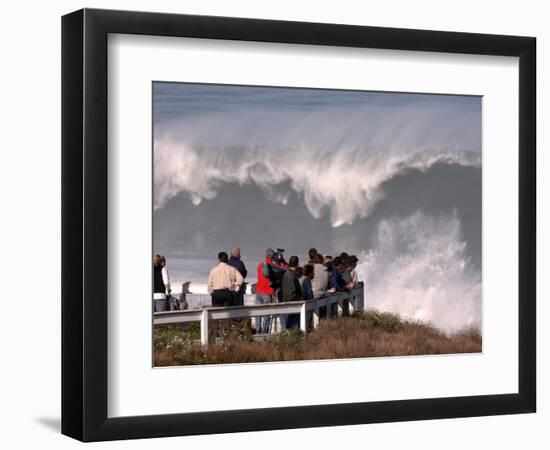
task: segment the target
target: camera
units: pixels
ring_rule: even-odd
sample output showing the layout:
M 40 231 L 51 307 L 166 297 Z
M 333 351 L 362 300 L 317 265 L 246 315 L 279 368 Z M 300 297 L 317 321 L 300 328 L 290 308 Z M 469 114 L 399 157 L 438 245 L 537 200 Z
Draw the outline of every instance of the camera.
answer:
M 283 253 L 285 252 L 285 249 L 279 248 L 278 247 L 276 252 L 274 252 L 272 260 L 277 264 L 284 264 L 287 262 L 285 262 Z
M 278 296 L 280 296 L 280 288 L 282 283 L 282 279 L 285 272 L 286 262 L 284 258 L 283 254 L 285 250 L 281 248 L 277 248 L 277 251 L 273 253 L 272 262 L 264 265 L 264 276 L 270 280 L 270 286 L 277 292 L 278 290 Z

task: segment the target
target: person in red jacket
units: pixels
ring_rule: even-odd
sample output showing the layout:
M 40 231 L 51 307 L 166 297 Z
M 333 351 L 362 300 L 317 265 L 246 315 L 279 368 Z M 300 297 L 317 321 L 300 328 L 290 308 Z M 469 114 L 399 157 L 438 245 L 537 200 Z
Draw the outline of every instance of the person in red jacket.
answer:
M 258 265 L 257 269 L 256 304 L 272 303 L 273 301 L 277 301 L 277 297 L 283 275 L 288 267 L 282 253 L 285 250 L 279 249 L 275 253 L 271 248 L 267 248 L 265 255 L 265 261 L 261 261 Z M 256 319 L 257 324 L 256 329 L 257 333 L 270 333 L 271 317 L 265 317 L 260 319 Z
M 257 277 L 256 294 L 259 294 L 273 296 L 274 291 L 271 285 L 270 279 L 264 275 L 264 264 L 271 264 L 274 252 L 271 248 L 268 248 L 265 253 L 265 261 L 260 261 L 257 267 Z M 256 302 L 262 304 L 267 302 L 260 302 Z
M 274 298 L 274 290 L 271 286 L 271 282 L 269 278 L 264 275 L 264 264 L 271 264 L 274 252 L 271 248 L 268 248 L 265 253 L 265 261 L 258 262 L 257 271 L 256 298 L 256 304 L 272 303 Z M 259 334 L 269 333 L 271 318 L 266 316 L 267 317 L 256 318 L 256 332 Z

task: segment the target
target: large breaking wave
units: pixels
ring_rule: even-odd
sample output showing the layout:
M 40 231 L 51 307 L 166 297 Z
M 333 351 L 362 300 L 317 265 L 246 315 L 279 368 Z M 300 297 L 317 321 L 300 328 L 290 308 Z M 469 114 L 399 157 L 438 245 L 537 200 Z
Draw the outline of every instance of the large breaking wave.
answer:
M 357 218 L 368 216 L 373 207 L 384 195 L 380 185 L 408 169 L 427 170 L 438 162 L 480 166 L 480 151 L 475 145 L 470 134 L 461 131 L 461 118 L 437 109 L 421 113 L 415 110 L 388 117 L 371 114 L 367 111 L 350 116 L 344 112 L 331 111 L 326 117 L 320 113 L 304 115 L 275 115 L 271 113 L 239 114 L 233 117 L 209 115 L 205 118 L 195 118 L 172 124 L 169 128 L 156 130 L 154 144 L 154 206 L 161 209 L 170 198 L 180 193 L 188 194 L 195 204 L 215 197 L 222 183 L 256 184 L 264 190 L 270 200 L 285 203 L 289 192 L 279 189 L 283 183 L 303 196 L 306 205 L 313 217 L 319 218 L 326 210 L 334 227 L 350 222 Z

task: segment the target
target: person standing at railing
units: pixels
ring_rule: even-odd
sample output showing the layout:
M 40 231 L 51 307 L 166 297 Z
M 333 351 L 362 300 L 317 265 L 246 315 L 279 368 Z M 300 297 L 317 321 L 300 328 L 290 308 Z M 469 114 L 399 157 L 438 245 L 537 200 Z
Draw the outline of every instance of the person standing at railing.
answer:
M 302 276 L 299 279 L 300 286 L 303 300 L 309 300 L 314 298 L 312 286 L 312 281 L 314 278 L 314 267 L 310 264 L 306 264 L 303 268 Z
M 356 271 L 356 267 L 358 260 L 358 258 L 354 255 L 350 255 L 349 260 L 348 271 L 350 279 L 349 283 L 345 286 L 350 290 L 356 288 L 358 285 L 358 276 Z
M 323 262 L 324 260 L 322 255 L 319 254 L 315 256 L 313 268 L 314 272 L 312 283 L 313 296 L 318 299 L 326 295 L 328 288 L 328 283 L 329 281 L 327 269 Z
M 341 268 L 340 272 L 344 283 L 344 289 L 349 290 L 353 288 L 353 282 L 351 273 L 352 267 L 350 256 L 346 253 L 342 253 L 341 257 Z
M 303 273 L 299 280 L 302 293 L 303 300 L 310 300 L 314 298 L 312 283 L 314 279 L 314 266 L 311 264 L 307 264 L 303 266 Z M 313 311 L 308 311 L 306 320 L 309 325 L 312 321 L 313 315 Z M 316 254 L 313 259 L 315 260 L 317 256 Z
M 332 266 L 330 282 L 330 292 L 336 292 L 341 291 L 345 289 L 345 282 L 342 276 L 343 266 L 342 262 L 342 258 L 336 257 L 332 262 L 331 266 Z
M 244 264 L 241 259 L 241 255 L 239 247 L 233 247 L 231 251 L 231 256 L 228 261 L 228 264 L 236 269 L 241 275 L 244 280 L 247 276 L 247 270 Z M 244 281 L 239 290 L 235 292 L 232 305 L 238 306 L 242 306 L 244 302 L 244 295 L 246 288 L 246 284 Z
M 289 266 L 282 279 L 282 301 L 285 302 L 299 301 L 303 299 L 301 288 L 296 274 L 299 264 L 299 258 L 296 256 L 291 256 L 289 260 Z M 286 317 L 286 328 L 291 329 L 299 328 L 300 314 L 291 314 Z M 285 329 L 283 316 L 281 316 L 282 328 Z
M 232 303 L 234 293 L 238 292 L 244 280 L 240 273 L 233 267 L 227 264 L 228 262 L 228 256 L 226 252 L 219 252 L 218 257 L 219 263 L 210 271 L 208 279 L 208 292 L 211 296 L 213 306 L 230 306 Z
M 264 269 L 264 265 L 268 265 L 272 263 L 274 252 L 271 248 L 268 248 L 265 253 L 265 260 L 260 262 L 257 267 L 256 303 L 257 304 L 273 303 L 274 297 L 274 290 L 271 286 L 271 280 L 263 274 L 268 271 Z M 260 334 L 269 333 L 270 329 L 271 317 L 262 317 L 256 319 L 256 333 Z
M 309 259 L 308 264 L 314 265 L 318 252 L 316 248 L 310 248 L 308 252 Z
M 167 299 L 167 295 L 171 292 L 169 275 L 166 266 L 166 258 L 157 254 L 153 260 L 153 265 L 154 275 L 153 279 L 154 289 L 153 296 L 154 308 L 154 312 L 162 312 L 168 310 Z

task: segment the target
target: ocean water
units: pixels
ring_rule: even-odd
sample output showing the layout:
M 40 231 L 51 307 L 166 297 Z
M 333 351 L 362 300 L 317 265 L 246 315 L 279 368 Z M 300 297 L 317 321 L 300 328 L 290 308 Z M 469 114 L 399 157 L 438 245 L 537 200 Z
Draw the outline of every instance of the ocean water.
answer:
M 284 247 L 287 256 L 298 255 L 303 263 L 309 247 L 334 256 L 343 251 L 360 256 L 358 271 L 365 284 L 365 305 L 430 322 L 446 330 L 481 325 L 481 99 L 477 97 L 377 93 L 165 84 L 155 84 L 154 177 L 154 251 L 166 255 L 174 282 L 191 281 L 190 292 L 204 293 L 208 273 L 219 251 L 239 246 L 249 271 L 248 282 L 256 282 L 256 267 L 266 248 Z

